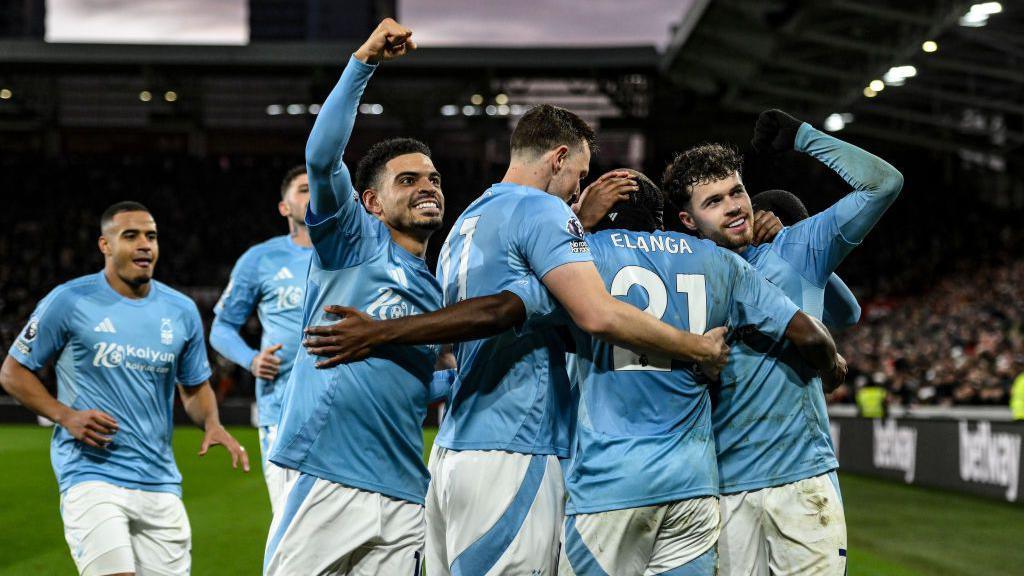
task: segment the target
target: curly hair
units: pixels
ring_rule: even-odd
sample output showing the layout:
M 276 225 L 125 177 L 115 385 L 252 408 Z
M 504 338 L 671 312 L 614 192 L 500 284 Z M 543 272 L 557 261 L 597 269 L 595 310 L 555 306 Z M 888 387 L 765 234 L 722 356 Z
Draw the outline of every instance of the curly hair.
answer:
M 665 170 L 662 188 L 672 202 L 679 208 L 683 208 L 689 204 L 694 186 L 709 183 L 726 178 L 735 172 L 742 172 L 743 158 L 734 146 L 712 143 L 706 143 L 694 147 L 676 155 L 672 162 Z
M 419 153 L 431 158 L 431 150 L 427 145 L 417 139 L 401 137 L 388 139 L 374 144 L 359 161 L 354 174 L 353 182 L 358 194 L 368 189 L 380 186 L 379 180 L 383 172 L 386 163 L 395 158 L 406 154 Z
M 511 153 L 542 153 L 561 145 L 574 146 L 587 143 L 592 153 L 596 152 L 595 131 L 577 115 L 566 109 L 546 104 L 542 104 L 531 109 L 522 116 L 514 128 L 511 138 Z
M 298 177 L 307 173 L 307 169 L 305 164 L 301 164 L 293 167 L 286 172 L 282 180 L 281 187 L 281 196 L 283 200 L 287 193 L 287 191 L 292 182 Z

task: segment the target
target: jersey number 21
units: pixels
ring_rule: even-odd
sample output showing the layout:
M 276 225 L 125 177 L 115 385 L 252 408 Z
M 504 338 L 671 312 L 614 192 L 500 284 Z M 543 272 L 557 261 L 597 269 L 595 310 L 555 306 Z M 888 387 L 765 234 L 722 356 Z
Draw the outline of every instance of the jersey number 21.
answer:
M 610 292 L 612 296 L 626 296 L 632 286 L 638 285 L 646 291 L 648 298 L 648 305 L 643 311 L 661 320 L 666 312 L 668 301 L 668 291 L 662 279 L 655 272 L 639 266 L 625 266 L 616 274 L 611 284 Z M 676 293 L 685 293 L 687 297 L 688 327 L 691 333 L 702 334 L 706 331 L 707 319 L 706 285 L 704 275 L 694 274 L 676 274 Z M 655 355 L 639 354 L 627 349 L 614 346 L 612 352 L 613 369 L 617 371 L 643 370 L 652 371 L 671 371 L 671 359 Z

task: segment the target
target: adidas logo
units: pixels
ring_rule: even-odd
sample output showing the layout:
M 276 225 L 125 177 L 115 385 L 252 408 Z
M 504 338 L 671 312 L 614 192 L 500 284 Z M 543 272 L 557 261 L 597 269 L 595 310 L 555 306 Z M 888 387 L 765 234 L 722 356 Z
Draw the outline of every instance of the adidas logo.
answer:
M 274 281 L 280 280 L 293 279 L 294 277 L 293 275 L 287 267 L 282 267 L 276 274 L 273 278 Z
M 116 333 L 116 330 L 112 322 L 109 317 L 105 317 L 94 329 L 95 332 Z

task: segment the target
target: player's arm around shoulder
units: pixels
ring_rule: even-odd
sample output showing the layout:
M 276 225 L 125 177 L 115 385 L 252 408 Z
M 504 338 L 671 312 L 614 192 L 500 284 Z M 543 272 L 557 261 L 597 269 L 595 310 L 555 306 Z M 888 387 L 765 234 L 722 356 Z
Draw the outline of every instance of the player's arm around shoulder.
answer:
M 579 328 L 598 338 L 613 344 L 703 364 L 706 373 L 713 375 L 718 373 L 725 364 L 729 350 L 724 340 L 726 331 L 725 327 L 715 328 L 703 336 L 681 331 L 632 306 L 612 297 L 607 291 L 595 265 L 591 261 L 566 264 L 553 269 L 541 279 Z
M 728 348 L 724 342 L 724 330 L 715 330 L 705 336 L 686 333 L 664 323 L 630 305 L 613 298 L 607 291 L 593 260 L 582 224 L 563 201 L 551 195 L 530 195 L 521 201 L 512 214 L 511 225 L 516 227 L 510 239 L 512 246 L 529 265 L 533 273 L 542 281 L 580 329 L 613 344 L 685 360 L 703 362 L 710 373 L 716 373 L 725 362 Z

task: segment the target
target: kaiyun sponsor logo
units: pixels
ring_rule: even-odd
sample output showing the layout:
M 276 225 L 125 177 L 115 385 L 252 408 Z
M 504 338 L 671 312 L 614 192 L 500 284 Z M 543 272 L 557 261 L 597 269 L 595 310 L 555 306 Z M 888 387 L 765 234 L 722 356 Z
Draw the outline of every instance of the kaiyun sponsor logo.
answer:
M 175 354 L 171 352 L 160 351 L 147 347 L 142 347 L 130 345 L 125 345 L 109 342 L 99 342 L 93 346 L 96 351 L 92 364 L 97 367 L 116 368 L 123 365 L 127 368 L 138 370 L 155 370 L 163 366 L 153 366 L 153 364 L 167 364 L 175 362 Z M 148 365 L 141 365 L 130 360 L 137 360 L 149 363 Z

